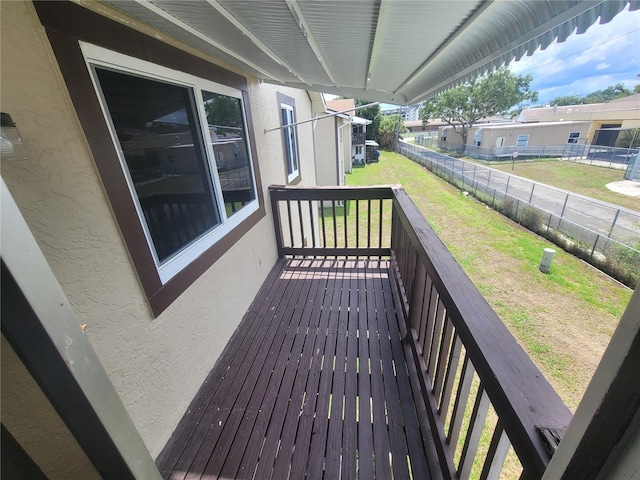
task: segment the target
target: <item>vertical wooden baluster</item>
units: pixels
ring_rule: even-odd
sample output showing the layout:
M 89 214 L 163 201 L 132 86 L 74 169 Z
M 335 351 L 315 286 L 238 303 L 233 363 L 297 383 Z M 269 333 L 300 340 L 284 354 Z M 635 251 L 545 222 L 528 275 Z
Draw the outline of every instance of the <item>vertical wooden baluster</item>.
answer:
M 426 274 L 426 270 L 422 262 L 418 262 L 418 268 L 417 279 L 414 285 L 414 288 L 411 299 L 409 299 L 410 309 L 410 317 L 409 326 L 417 332 L 419 333 L 421 329 L 420 326 L 420 319 L 422 315 L 422 311 L 423 301 L 425 294 Z
M 344 244 L 345 248 L 348 248 L 348 236 L 347 219 L 348 221 L 347 214 L 347 206 L 348 200 L 344 199 L 346 200 L 343 200 L 343 207 L 344 237 Z
M 453 346 L 449 360 L 445 377 L 443 393 L 439 406 L 439 413 L 441 417 L 441 420 L 444 424 L 450 404 L 451 396 L 456 377 L 456 373 L 458 369 L 462 345 L 462 341 L 457 334 L 454 334 Z
M 418 334 L 419 345 L 424 345 L 427 328 L 428 319 L 429 313 L 429 307 L 431 296 L 434 291 L 433 289 L 431 277 L 427 273 L 426 277 L 425 288 L 425 292 L 423 296 L 420 320 Z
M 465 410 L 469 395 L 474 374 L 474 368 L 468 356 L 469 355 L 465 355 L 461 374 L 461 378 L 456 395 L 447 439 L 452 451 L 455 451 L 460 433 Z
M 428 362 L 431 346 L 435 335 L 434 330 L 437 308 L 439 301 L 438 293 L 435 285 L 432 283 L 429 305 L 427 316 L 426 330 L 425 334 L 424 341 L 422 344 L 423 354 L 426 363 Z
M 502 422 L 498 419 L 495 427 L 490 445 L 488 450 L 480 477 L 480 480 L 498 480 L 500 476 L 502 469 L 510 448 L 510 441 L 503 427 Z
M 380 198 L 379 203 L 379 225 L 378 223 L 379 232 L 378 247 L 381 248 L 383 247 L 382 242 L 383 217 L 383 204 L 384 200 Z
M 359 237 L 359 209 L 359 200 L 355 200 L 355 206 L 356 232 L 356 248 L 360 248 Z
M 289 228 L 290 238 L 290 247 L 294 247 L 293 227 L 292 222 L 292 215 L 291 211 L 290 200 L 286 200 L 287 211 Z
M 433 383 L 434 388 L 433 390 L 435 398 L 439 400 L 443 386 L 444 375 L 446 368 L 446 363 L 449 357 L 449 352 L 451 347 L 453 331 L 453 325 L 447 315 L 444 321 L 444 329 L 443 338 L 441 342 Z
M 305 248 L 305 242 L 304 221 L 302 211 L 301 200 L 297 200 L 297 205 L 299 220 L 300 231 L 301 237 L 301 248 Z
M 481 383 L 479 387 L 476 399 L 474 405 L 460 461 L 458 470 L 460 479 L 468 479 L 474 462 L 490 404 L 489 398 Z
M 367 249 L 371 248 L 371 201 L 369 198 L 367 201 Z
M 309 211 L 309 215 L 311 227 L 311 229 L 312 247 L 315 248 L 316 246 L 315 223 L 314 220 L 312 200 L 308 200 Z
M 336 209 L 335 200 L 331 200 L 332 204 L 332 208 L 333 228 L 333 234 L 334 238 L 333 249 L 337 248 L 338 243 L 337 242 L 337 230 L 336 213 Z
M 325 212 L 324 201 L 319 201 L 321 213 L 322 233 L 322 247 L 326 249 L 327 248 L 326 237 L 325 213 Z
M 433 383 L 433 380 L 435 373 L 436 360 L 443 335 L 443 328 L 445 309 L 441 298 L 439 298 L 438 304 L 435 317 L 433 333 L 428 359 L 428 373 Z

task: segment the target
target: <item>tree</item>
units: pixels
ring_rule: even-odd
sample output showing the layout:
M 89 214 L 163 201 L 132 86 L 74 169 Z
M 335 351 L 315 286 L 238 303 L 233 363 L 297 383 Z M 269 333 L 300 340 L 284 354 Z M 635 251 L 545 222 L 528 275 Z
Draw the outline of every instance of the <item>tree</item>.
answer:
M 537 102 L 537 92 L 530 90 L 529 85 L 533 79 L 531 75 L 523 76 L 517 76 L 511 73 L 505 66 L 489 74 L 462 85 L 453 88 L 424 103 L 421 107 L 420 114 L 423 123 L 427 124 L 429 119 L 440 118 L 451 126 L 462 138 L 465 146 L 470 128 L 481 118 L 503 114 L 515 105 L 525 101 Z
M 623 148 L 638 148 L 640 145 L 640 128 L 632 128 L 632 129 L 624 131 L 618 139 L 616 143 L 616 147 Z
M 560 106 L 599 103 L 606 103 L 616 99 L 626 97 L 634 94 L 634 91 L 640 94 L 640 88 L 636 87 L 636 90 L 632 91 L 625 87 L 623 83 L 617 83 L 602 90 L 598 90 L 581 97 L 574 95 L 569 95 L 555 98 L 550 104 Z
M 622 83 L 618 83 L 604 89 L 593 92 L 584 97 L 584 104 L 597 103 L 606 103 L 610 101 L 628 96 L 629 96 L 633 93 L 628 89 Z
M 562 106 L 583 104 L 583 99 L 575 95 L 565 95 L 567 96 L 556 97 L 551 103 L 551 105 Z
M 384 116 L 380 115 L 380 123 L 378 131 L 377 140 L 382 148 L 391 149 L 394 147 L 395 137 L 398 130 L 398 125 L 400 128 L 399 133 L 402 134 L 407 130 L 399 115 L 395 114 L 393 115 Z
M 217 135 L 221 136 L 238 134 L 238 129 L 243 126 L 242 122 L 242 118 L 239 100 L 235 98 L 224 95 L 216 94 L 209 94 L 209 97 L 205 99 L 205 108 L 208 124 L 214 127 Z
M 633 92 L 636 94 L 640 94 L 640 84 L 639 84 L 635 86 Z
M 373 121 L 371 125 L 367 127 L 366 132 L 366 139 L 373 139 L 377 137 L 381 118 L 380 107 L 379 105 L 373 105 L 356 111 L 357 116 Z M 372 102 L 366 100 L 356 99 L 355 104 L 356 107 L 368 104 Z

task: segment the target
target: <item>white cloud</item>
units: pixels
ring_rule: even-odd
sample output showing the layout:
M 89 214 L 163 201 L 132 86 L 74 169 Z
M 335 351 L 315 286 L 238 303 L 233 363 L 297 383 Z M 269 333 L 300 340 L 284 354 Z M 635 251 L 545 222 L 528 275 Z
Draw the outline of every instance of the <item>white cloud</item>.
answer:
M 640 48 L 640 10 L 632 12 L 624 11 L 619 14 L 610 22 L 604 25 L 596 24 L 592 26 L 583 34 L 569 36 L 563 44 L 553 43 L 544 51 L 538 50 L 532 55 L 510 65 L 510 70 L 519 75 L 531 74 L 534 78 L 531 87 L 539 91 L 540 102 L 546 102 L 558 96 L 571 94 L 583 95 L 592 91 L 602 89 L 612 84 L 623 82 L 628 88 L 632 88 L 640 82 L 636 76 L 640 71 L 640 57 L 637 53 Z

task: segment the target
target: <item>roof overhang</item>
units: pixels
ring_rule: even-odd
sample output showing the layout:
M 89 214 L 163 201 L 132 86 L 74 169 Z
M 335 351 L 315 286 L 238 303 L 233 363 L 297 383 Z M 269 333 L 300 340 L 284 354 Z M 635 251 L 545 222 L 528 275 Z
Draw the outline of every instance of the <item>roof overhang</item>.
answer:
M 112 6 L 194 47 L 219 58 L 267 82 L 350 97 L 404 105 L 413 104 L 533 52 L 539 47 L 545 48 L 555 40 L 564 41 L 572 32 L 582 33 L 597 20 L 605 24 L 630 3 L 632 9 L 640 9 L 640 1 L 604 0 L 455 0 L 365 0 L 355 1 L 333 0 L 210 0 L 191 1 L 176 0 L 108 0 Z
M 368 125 L 372 124 L 372 121 L 368 119 L 362 118 L 363 117 L 352 116 L 351 119 L 351 123 L 361 125 Z

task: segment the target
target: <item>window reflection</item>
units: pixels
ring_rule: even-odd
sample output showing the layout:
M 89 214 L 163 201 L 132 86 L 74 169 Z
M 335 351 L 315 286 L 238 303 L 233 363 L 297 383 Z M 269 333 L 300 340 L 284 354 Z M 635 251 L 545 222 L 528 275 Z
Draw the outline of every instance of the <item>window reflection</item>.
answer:
M 140 204 L 160 263 L 165 261 L 220 223 L 220 215 L 216 206 L 211 178 L 194 109 L 194 97 L 192 89 L 101 68 L 94 67 Z
M 205 91 L 202 92 L 208 126 L 209 138 L 213 149 L 227 216 L 231 216 L 247 204 L 256 198 L 253 181 L 247 141 L 240 100 L 229 96 Z

